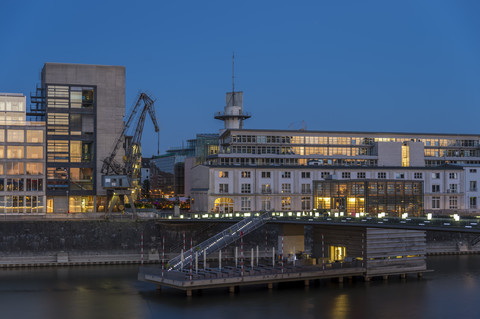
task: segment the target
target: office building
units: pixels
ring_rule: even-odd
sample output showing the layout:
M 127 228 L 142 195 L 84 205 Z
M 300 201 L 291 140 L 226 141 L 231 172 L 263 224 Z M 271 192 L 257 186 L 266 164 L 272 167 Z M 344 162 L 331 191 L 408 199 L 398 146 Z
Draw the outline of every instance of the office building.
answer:
M 45 176 L 44 172 L 45 136 L 45 127 L 44 122 L 26 122 L 26 97 L 22 94 L 0 93 L 0 214 L 41 214 L 45 212 Z
M 193 165 L 187 173 L 190 187 L 190 195 L 193 199 L 192 211 L 207 212 L 260 211 L 300 211 L 313 209 L 318 202 L 314 198 L 314 186 L 326 180 L 337 180 L 346 183 L 368 180 L 372 182 L 393 180 L 405 185 L 422 185 L 423 205 L 414 207 L 419 211 L 440 214 L 460 213 L 465 214 L 478 214 L 477 204 L 480 196 L 477 186 L 480 180 L 480 135 L 468 134 L 448 134 L 324 131 L 244 129 L 241 124 L 247 118 L 243 112 L 243 94 L 238 100 L 232 99 L 232 94 L 227 92 L 227 105 L 224 113 L 229 116 L 216 115 L 216 119 L 225 120 L 225 127 L 220 131 L 218 154 L 209 155 L 202 165 Z M 403 210 L 394 208 L 390 214 L 397 215 Z M 385 207 L 385 213 L 389 213 L 389 207 Z M 376 211 L 384 209 L 382 204 Z
M 112 66 L 54 63 L 46 63 L 41 73 L 41 84 L 32 100 L 33 106 L 29 116 L 44 117 L 46 124 L 46 191 L 48 212 L 68 213 L 85 212 L 102 212 L 106 210 L 107 194 L 101 184 L 101 172 L 102 162 L 110 153 L 115 142 L 122 132 L 125 112 L 125 68 L 121 66 Z M 118 162 L 122 162 L 124 151 L 120 150 L 117 155 Z

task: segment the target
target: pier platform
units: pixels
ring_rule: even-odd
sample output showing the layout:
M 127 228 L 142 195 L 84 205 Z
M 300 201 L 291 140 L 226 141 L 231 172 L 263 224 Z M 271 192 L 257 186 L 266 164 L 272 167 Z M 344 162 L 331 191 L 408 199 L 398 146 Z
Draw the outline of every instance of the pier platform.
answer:
M 277 266 L 260 265 L 253 267 L 248 266 L 243 269 L 243 274 L 241 267 L 227 266 L 223 268 L 187 269 L 180 271 L 172 271 L 163 270 L 157 266 L 150 267 L 146 266 L 140 268 L 138 280 L 156 284 L 159 288 L 163 287 L 169 287 L 186 291 L 187 296 L 191 296 L 193 290 L 199 290 L 217 288 L 229 288 L 230 292 L 234 292 L 238 286 L 258 285 L 266 284 L 270 290 L 275 283 L 302 281 L 308 286 L 310 280 L 337 278 L 342 283 L 344 278 L 353 277 L 361 277 L 368 281 L 373 277 L 381 277 L 388 280 L 388 276 L 399 275 L 402 279 L 409 274 L 415 274 L 420 278 L 423 273 L 428 271 L 424 267 L 404 269 L 399 268 L 387 270 L 370 275 L 365 267 L 364 268 L 359 261 L 351 263 L 335 263 L 320 265 L 294 265 Z

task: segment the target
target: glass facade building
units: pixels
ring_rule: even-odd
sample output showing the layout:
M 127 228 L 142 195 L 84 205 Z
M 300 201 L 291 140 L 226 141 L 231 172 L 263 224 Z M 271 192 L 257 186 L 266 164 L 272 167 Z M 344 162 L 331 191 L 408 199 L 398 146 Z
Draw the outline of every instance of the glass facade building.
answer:
M 314 208 L 322 212 L 339 212 L 351 216 L 362 216 L 370 214 L 376 216 L 381 213 L 385 213 L 385 216 L 400 217 L 404 214 L 411 216 L 423 216 L 423 181 L 401 180 L 326 180 L 324 181 L 313 181 L 314 203 Z
M 45 126 L 43 122 L 26 122 L 26 98 L 21 94 L 12 94 L 0 93 L 0 213 L 45 213 L 45 184 L 44 155 Z

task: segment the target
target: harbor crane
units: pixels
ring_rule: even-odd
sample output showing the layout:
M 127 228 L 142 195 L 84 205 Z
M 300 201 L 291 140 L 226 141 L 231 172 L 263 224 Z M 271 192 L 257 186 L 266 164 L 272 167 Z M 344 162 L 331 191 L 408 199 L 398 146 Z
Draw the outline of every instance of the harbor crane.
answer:
M 134 214 L 136 214 L 133 195 L 138 187 L 141 174 L 141 139 L 147 113 L 149 114 L 154 126 L 155 132 L 160 132 L 155 113 L 154 104 L 155 100 L 146 93 L 140 92 L 137 97 L 126 122 L 120 135 L 115 142 L 113 149 L 109 156 L 104 159 L 101 170 L 102 176 L 102 185 L 107 191 L 107 198 L 110 198 L 108 205 L 108 211 L 110 214 L 118 201 L 127 197 L 131 205 Z M 122 163 L 118 161 L 117 157 L 119 150 L 124 145 L 125 153 Z M 135 129 L 133 136 L 128 136 L 129 128 Z

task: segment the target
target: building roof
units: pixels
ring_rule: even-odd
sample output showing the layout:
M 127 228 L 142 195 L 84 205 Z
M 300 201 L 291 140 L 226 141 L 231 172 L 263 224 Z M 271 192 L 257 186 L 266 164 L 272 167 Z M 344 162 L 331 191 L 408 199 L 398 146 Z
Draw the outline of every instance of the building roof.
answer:
M 237 165 L 203 165 L 211 168 L 240 169 L 293 169 L 302 170 L 311 169 L 322 170 L 333 169 L 340 170 L 338 169 L 351 170 L 383 170 L 381 169 L 390 170 L 423 170 L 421 171 L 430 170 L 463 170 L 463 166 L 455 165 L 445 165 L 429 167 L 412 167 L 390 166 L 337 166 L 327 165 L 323 166 L 317 165 L 294 165 L 296 166 L 290 165 Z
M 463 136 L 468 137 L 475 137 L 480 138 L 480 134 L 470 134 L 448 133 L 435 133 L 403 132 L 379 132 L 357 131 L 321 131 L 299 130 L 289 130 L 267 129 L 227 129 L 221 134 L 221 138 L 229 133 L 239 133 L 243 132 L 247 133 L 252 132 L 267 133 L 269 132 L 274 133 L 297 134 L 311 135 L 316 134 L 330 134 L 352 135 L 364 137 L 360 135 L 380 136 L 391 135 L 415 137 L 422 136 L 429 136 L 444 137 L 446 136 L 459 137 Z

